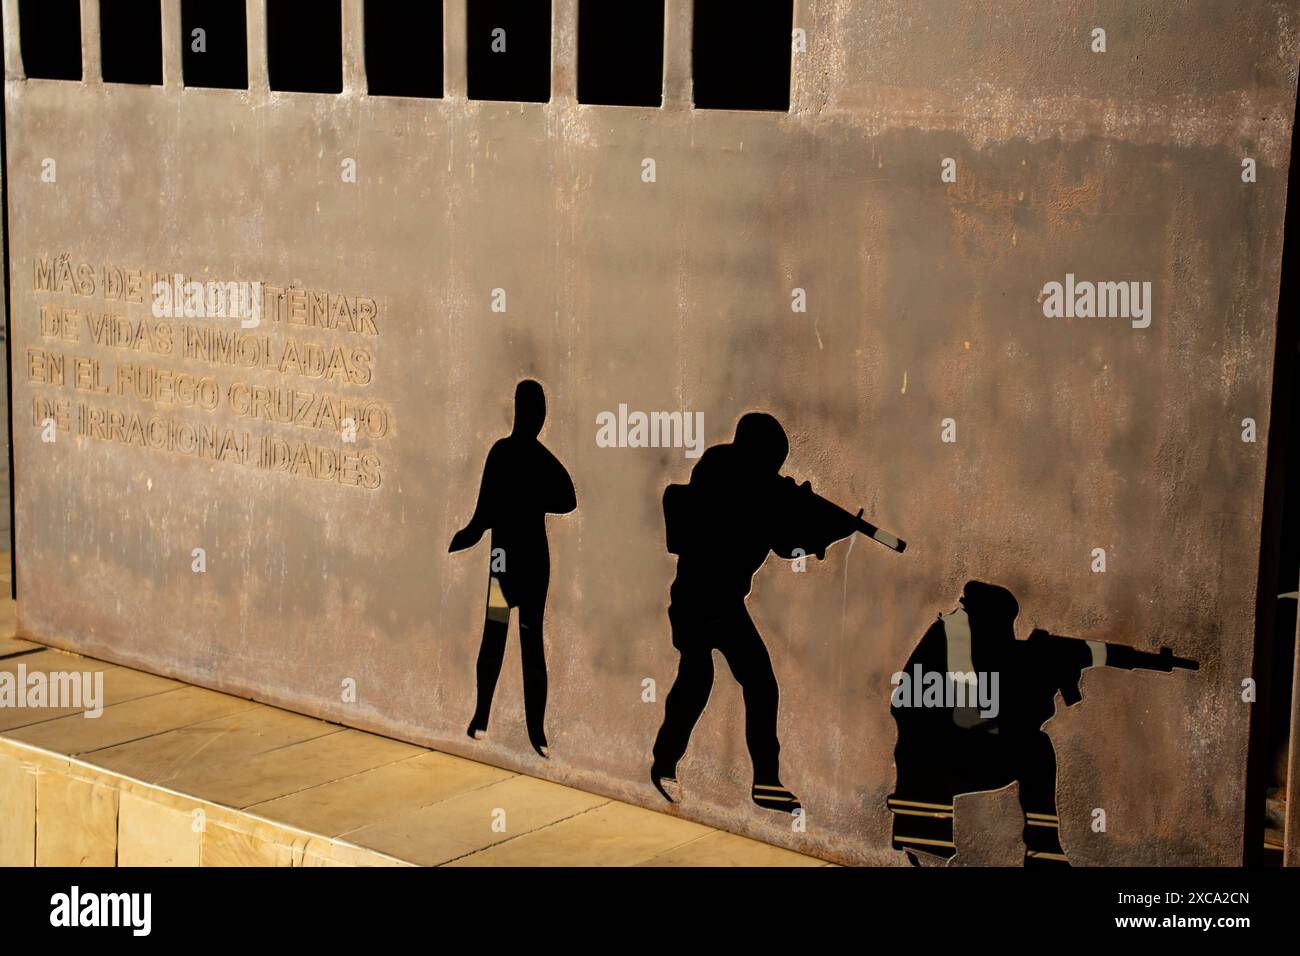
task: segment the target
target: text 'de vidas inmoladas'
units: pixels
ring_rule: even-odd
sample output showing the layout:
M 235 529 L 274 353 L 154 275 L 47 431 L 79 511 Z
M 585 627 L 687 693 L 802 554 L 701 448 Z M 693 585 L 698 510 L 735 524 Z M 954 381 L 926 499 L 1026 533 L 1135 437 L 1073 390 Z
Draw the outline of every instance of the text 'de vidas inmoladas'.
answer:
M 1125 318 L 1130 320 L 1133 328 L 1143 329 L 1150 326 L 1152 313 L 1152 283 L 1148 281 L 1104 281 L 1098 282 L 1076 281 L 1073 273 L 1067 273 L 1064 284 L 1054 281 L 1045 284 L 1040 295 L 1044 316 L 1050 318 Z

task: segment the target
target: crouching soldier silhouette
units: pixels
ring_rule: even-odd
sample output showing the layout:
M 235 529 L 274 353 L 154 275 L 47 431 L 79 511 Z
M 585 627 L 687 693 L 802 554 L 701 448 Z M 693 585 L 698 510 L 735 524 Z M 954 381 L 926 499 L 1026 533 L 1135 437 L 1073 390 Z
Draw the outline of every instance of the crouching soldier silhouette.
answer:
M 1010 590 L 974 580 L 965 585 L 958 610 L 942 615 L 928 629 L 902 671 L 894 675 L 890 709 L 898 727 L 895 792 L 887 800 L 893 815 L 893 844 L 918 865 L 918 853 L 944 858 L 953 857 L 953 805 L 956 794 L 999 789 L 1017 780 L 1024 818 L 1025 863 L 1068 862 L 1060 844 L 1056 798 L 1056 759 L 1051 739 L 1041 728 L 1055 713 L 1057 691 L 1067 707 L 1080 701 L 1079 682 L 1083 669 L 1098 666 L 1171 672 L 1174 667 L 1196 670 L 1197 662 L 1173 656 L 1168 647 L 1153 655 L 1120 645 L 1062 637 L 1037 628 L 1023 641 L 1016 639 L 1014 623 L 1020 609 Z
M 525 380 L 516 387 L 513 432 L 494 443 L 486 459 L 475 511 L 467 526 L 455 534 L 448 550 L 453 553 L 475 546 L 487 530 L 491 532 L 490 571 L 483 637 L 477 661 L 477 706 L 467 732 L 473 740 L 486 736 L 492 699 L 504 657 L 510 610 L 517 607 L 527 730 L 530 742 L 540 756 L 549 757 L 544 721 L 548 687 L 543 638 L 543 622 L 550 567 L 545 515 L 571 513 L 576 507 L 575 489 L 567 470 L 537 438 L 545 419 L 545 397 L 540 383 Z
M 766 647 L 744 604 L 754 576 L 770 551 L 787 560 L 811 553 L 822 559 L 829 544 L 860 531 L 901 553 L 906 544 L 812 493 L 810 486 L 779 474 L 789 450 L 787 437 L 775 417 L 755 412 L 740 418 L 733 442 L 708 448 L 695 466 L 688 485 L 671 485 L 663 495 L 668 550 L 678 556 L 676 577 L 671 588 L 669 614 L 673 644 L 680 654 L 678 673 L 666 700 L 664 719 L 653 748 L 652 783 L 670 803 L 681 798 L 676 769 L 687 748 L 691 733 L 708 701 L 714 677 L 713 650 L 720 652 L 743 691 L 746 741 L 753 765 L 752 799 L 759 807 L 789 812 L 800 808 L 799 800 L 782 785 L 779 774 L 778 685 Z

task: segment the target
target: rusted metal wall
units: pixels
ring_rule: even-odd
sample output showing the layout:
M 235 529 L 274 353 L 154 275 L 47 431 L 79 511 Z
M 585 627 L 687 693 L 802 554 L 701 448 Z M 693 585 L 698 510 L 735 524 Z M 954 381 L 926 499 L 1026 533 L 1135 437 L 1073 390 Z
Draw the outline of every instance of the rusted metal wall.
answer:
M 748 601 L 781 683 L 782 776 L 807 808 L 806 833 L 750 803 L 741 695 L 723 666 L 681 771 L 690 817 L 845 862 L 897 864 L 885 800 L 893 785 L 890 683 L 927 627 L 973 577 L 1010 587 L 1021 603 L 1019 626 L 1154 649 L 1166 644 L 1202 663 L 1197 673 L 1086 672 L 1083 701 L 1047 724 L 1058 754 L 1062 842 L 1074 863 L 1237 863 L 1240 859 L 1256 575 L 1300 16 L 1297 2 L 798 0 L 794 12 L 808 49 L 795 55 L 789 114 L 690 108 L 690 3 L 668 0 L 663 109 L 577 105 L 573 0 L 554 3 L 552 102 L 514 105 L 465 98 L 464 0 L 445 3 L 445 98 L 413 101 L 365 95 L 358 0 L 344 0 L 344 94 L 291 94 L 266 89 L 262 2 L 249 0 L 249 90 L 181 88 L 178 2 L 164 1 L 164 86 L 130 87 L 99 83 L 96 3 L 83 1 L 84 82 L 23 80 L 13 0 L 5 0 L 20 631 L 52 643 L 661 808 L 648 780 L 649 752 L 677 662 L 665 614 L 675 563 L 665 549 L 660 495 L 695 464 L 678 449 L 598 448 L 596 415 L 616 408 L 703 411 L 707 444 L 728 440 L 743 412 L 771 411 L 792 437 L 787 471 L 910 541 L 902 557 L 864 541 L 839 543 L 802 575 L 769 557 Z M 487 740 L 468 740 L 488 549 L 448 556 L 448 540 L 470 515 L 484 454 L 510 427 L 514 383 L 531 376 L 545 385 L 551 413 L 541 437 L 575 477 L 578 510 L 548 519 L 553 567 L 547 617 L 550 761 L 528 748 L 513 635 Z M 324 383 L 93 344 L 86 313 L 147 318 L 150 306 L 105 300 L 104 266 L 373 298 L 375 335 L 268 323 L 267 336 L 371 350 L 369 384 Z M 379 402 L 391 413 L 389 433 L 351 449 L 379 456 L 382 482 L 373 489 L 76 435 L 78 401 L 338 449 L 337 435 L 238 419 L 223 402 L 232 382 L 303 387 Z M 224 392 L 217 412 L 160 406 L 73 388 L 77 355 L 112 369 L 125 360 L 214 375 Z M 1042 288 L 1069 275 L 1153 283 L 1152 320 L 1045 318 Z M 38 290 L 38 264 L 64 257 L 101 277 L 88 296 L 73 281 Z M 43 305 L 78 310 L 79 343 L 42 339 L 38 317 Z M 63 389 L 31 380 L 29 349 L 61 350 L 70 358 Z M 71 430 L 43 443 L 33 400 L 68 399 Z M 806 289 L 807 313 L 791 311 L 792 288 Z M 1091 831 L 1093 809 L 1107 809 L 1107 833 Z M 1243 418 L 1256 419 L 1259 441 L 1242 442 Z M 57 159 L 57 183 L 42 182 L 43 159 Z M 1090 50 L 1095 27 L 1107 30 L 1106 53 Z M 192 549 L 206 549 L 206 573 L 192 572 Z M 341 181 L 343 159 L 356 159 L 357 182 Z M 956 183 L 941 181 L 943 159 L 956 159 Z M 1257 182 L 1242 182 L 1243 158 L 1256 160 Z M 496 288 L 508 290 L 507 312 L 491 311 Z M 339 699 L 346 678 L 357 681 L 356 703 Z M 642 182 L 643 159 L 656 160 L 656 182 Z

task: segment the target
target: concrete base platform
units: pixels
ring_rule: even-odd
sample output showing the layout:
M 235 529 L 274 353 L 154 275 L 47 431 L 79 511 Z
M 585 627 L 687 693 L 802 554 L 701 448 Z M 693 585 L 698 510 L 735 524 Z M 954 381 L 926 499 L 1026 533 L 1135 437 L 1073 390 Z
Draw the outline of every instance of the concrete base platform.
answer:
M 821 866 L 823 861 L 588 793 L 168 679 L 0 636 L 0 672 L 103 672 L 104 710 L 96 719 L 71 709 L 0 706 L 0 866 L 642 865 Z M 13 621 L 12 601 L 0 611 Z

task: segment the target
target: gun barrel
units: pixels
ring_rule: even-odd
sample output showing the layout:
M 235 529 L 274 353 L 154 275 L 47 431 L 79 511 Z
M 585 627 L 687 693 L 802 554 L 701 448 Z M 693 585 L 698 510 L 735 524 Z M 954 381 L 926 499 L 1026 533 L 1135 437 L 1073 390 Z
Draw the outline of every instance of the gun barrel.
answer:
M 813 526 L 835 532 L 826 541 L 837 540 L 848 533 L 857 532 L 900 554 L 907 548 L 906 542 L 894 535 L 862 519 L 864 509 L 859 509 L 856 514 L 825 498 L 813 491 L 809 482 L 795 486 Z M 814 553 L 820 553 L 819 549 L 813 548 Z
M 896 536 L 862 519 L 859 511 L 856 522 L 858 532 L 901 554 L 906 550 L 907 543 Z
M 1036 627 L 1029 636 L 1029 640 L 1065 644 L 1082 649 L 1086 645 L 1090 650 L 1093 666 L 1103 666 L 1120 669 L 1157 671 L 1169 673 L 1176 669 L 1199 671 L 1199 661 L 1174 655 L 1170 648 L 1162 647 L 1158 653 L 1140 651 L 1128 645 L 1105 643 L 1055 634 Z
M 1200 664 L 1195 660 L 1175 656 L 1168 647 L 1162 647 L 1159 653 L 1141 652 L 1125 645 L 1106 644 L 1106 665 L 1112 667 L 1134 670 L 1151 670 L 1169 673 L 1176 669 L 1197 671 Z

